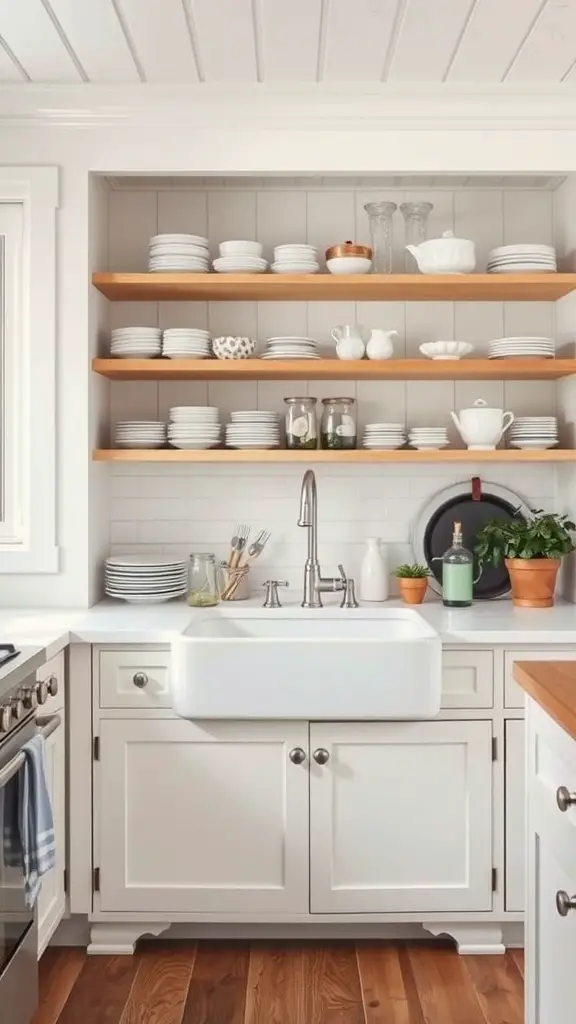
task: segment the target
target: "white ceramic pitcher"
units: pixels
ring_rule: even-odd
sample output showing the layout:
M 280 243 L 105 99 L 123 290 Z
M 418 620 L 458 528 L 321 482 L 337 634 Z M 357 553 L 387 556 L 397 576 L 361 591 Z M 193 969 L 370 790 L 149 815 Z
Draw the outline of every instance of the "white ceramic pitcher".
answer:
M 478 398 L 473 406 L 459 411 L 458 415 L 452 410 L 451 415 L 458 430 L 468 449 L 473 450 L 490 450 L 494 449 L 510 426 L 514 419 L 514 414 L 510 411 L 506 411 L 496 408 L 489 408 L 484 400 Z
M 336 344 L 336 350 L 338 358 L 344 360 L 353 360 L 362 359 L 365 354 L 365 349 L 370 333 L 363 325 L 358 324 L 339 325 L 333 328 L 330 333 Z
M 398 332 L 395 330 L 371 329 L 370 336 L 366 348 L 366 354 L 369 359 L 374 360 L 384 360 L 392 357 L 394 349 L 392 338 L 398 336 Z

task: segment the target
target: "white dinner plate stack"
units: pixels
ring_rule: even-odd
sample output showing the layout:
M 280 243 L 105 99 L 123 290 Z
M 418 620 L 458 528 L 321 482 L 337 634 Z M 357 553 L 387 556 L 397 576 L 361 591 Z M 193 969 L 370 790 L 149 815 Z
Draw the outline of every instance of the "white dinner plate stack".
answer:
M 419 450 L 436 450 L 447 446 L 449 443 L 446 427 L 412 427 L 408 435 L 408 440 L 411 446 Z
M 190 234 L 162 234 L 154 236 L 150 239 L 149 258 L 149 270 L 155 272 L 177 272 L 206 273 L 209 269 L 210 257 L 207 238 Z
M 162 332 L 159 328 L 151 327 L 124 327 L 112 330 L 111 335 L 110 352 L 113 357 L 124 358 L 152 358 L 161 354 L 161 346 Z
M 116 424 L 115 439 L 117 447 L 136 449 L 143 449 L 162 448 L 166 443 L 167 436 L 165 423 L 160 421 L 120 421 Z
M 543 450 L 556 446 L 558 442 L 558 426 L 556 417 L 550 416 L 546 417 L 538 416 L 531 417 L 516 417 L 510 428 L 509 437 L 510 443 L 515 447 L 528 450 Z
M 489 342 L 489 359 L 529 358 L 546 359 L 555 357 L 555 341 L 550 338 L 528 337 L 511 337 L 493 340 Z
M 189 328 L 172 328 L 164 330 L 162 340 L 162 354 L 170 358 L 197 359 L 208 358 L 212 356 L 211 345 L 211 336 L 209 331 L 201 329 Z
M 488 256 L 487 271 L 491 273 L 551 273 L 557 270 L 555 249 L 551 246 L 539 244 L 516 244 L 496 247 L 489 252 Z
M 231 421 L 226 428 L 226 446 L 241 449 L 268 449 L 280 447 L 280 432 L 277 412 L 262 410 L 240 410 L 231 413 Z
M 318 348 L 316 341 L 310 338 L 294 336 L 280 336 L 267 339 L 266 344 L 266 349 L 261 358 L 265 359 L 288 360 L 299 359 L 319 359 Z
M 376 423 L 365 425 L 362 446 L 367 449 L 373 449 L 390 450 L 401 448 L 406 442 L 406 432 L 405 425 L 401 423 Z
M 147 556 L 125 555 L 111 556 L 105 560 L 105 593 L 109 596 L 124 600 L 130 603 L 154 603 L 166 601 L 186 594 L 188 588 L 187 567 L 186 562 L 180 558 L 170 557 L 160 554 Z
M 169 409 L 168 440 L 173 447 L 186 450 L 202 450 L 212 448 L 218 445 L 221 439 L 221 430 L 220 413 L 218 407 L 186 406 Z
M 317 251 L 315 247 L 307 244 L 285 244 L 274 247 L 274 260 L 271 266 L 272 272 L 280 274 L 313 274 L 319 271 L 320 265 L 317 259 Z

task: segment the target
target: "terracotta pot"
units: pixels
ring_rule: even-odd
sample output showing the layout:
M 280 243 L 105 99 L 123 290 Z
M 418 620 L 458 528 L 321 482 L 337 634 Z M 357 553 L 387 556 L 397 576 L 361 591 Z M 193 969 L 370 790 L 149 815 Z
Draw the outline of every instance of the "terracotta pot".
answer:
M 520 607 L 544 608 L 553 606 L 557 574 L 561 563 L 560 559 L 505 559 L 505 564 L 510 576 L 513 604 Z
M 398 581 L 401 597 L 404 603 L 409 604 L 419 604 L 423 602 L 428 584 L 427 578 L 413 578 L 399 577 Z

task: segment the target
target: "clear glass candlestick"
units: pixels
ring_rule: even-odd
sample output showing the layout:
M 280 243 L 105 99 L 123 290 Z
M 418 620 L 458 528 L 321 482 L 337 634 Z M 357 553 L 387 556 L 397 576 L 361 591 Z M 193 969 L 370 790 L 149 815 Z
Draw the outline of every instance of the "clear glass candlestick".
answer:
M 427 202 L 405 202 L 400 205 L 400 209 L 404 217 L 405 223 L 405 244 L 418 245 L 427 239 L 428 219 L 434 204 Z M 404 257 L 404 268 L 406 273 L 418 273 L 418 267 L 413 255 L 405 250 Z
M 368 215 L 372 249 L 373 249 L 372 264 L 372 273 L 392 273 L 392 250 L 393 228 L 392 217 L 397 208 L 397 204 L 390 202 L 372 202 L 365 204 L 364 208 Z

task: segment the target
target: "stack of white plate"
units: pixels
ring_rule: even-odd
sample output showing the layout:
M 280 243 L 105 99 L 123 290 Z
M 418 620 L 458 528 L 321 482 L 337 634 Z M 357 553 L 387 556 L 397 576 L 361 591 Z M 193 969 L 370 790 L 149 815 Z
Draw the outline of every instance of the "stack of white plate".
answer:
M 159 328 L 151 327 L 124 327 L 112 330 L 110 349 L 112 356 L 122 358 L 151 358 L 160 354 L 162 333 Z
M 264 359 L 288 360 L 293 359 L 319 359 L 318 349 L 316 341 L 310 338 L 294 336 L 280 336 L 267 339 L 266 345 L 266 349 L 262 357 Z
M 268 262 L 262 258 L 263 247 L 261 243 L 244 240 L 232 240 L 219 243 L 220 257 L 214 260 L 213 265 L 214 270 L 220 273 L 264 273 L 268 268 Z
M 525 273 L 529 272 L 544 273 L 557 271 L 555 250 L 552 246 L 539 244 L 516 244 L 496 247 L 489 252 L 487 267 L 488 273 Z
M 201 329 L 189 328 L 173 328 L 164 330 L 162 341 L 162 354 L 170 358 L 181 358 L 196 359 L 207 358 L 211 356 L 211 336 L 209 331 Z
M 412 427 L 409 433 L 408 439 L 411 446 L 419 450 L 436 450 L 447 446 L 449 442 L 446 427 Z
M 176 448 L 188 450 L 202 450 L 215 447 L 220 443 L 221 433 L 220 413 L 218 407 L 186 406 L 169 409 L 168 439 L 171 445 Z
M 555 343 L 553 339 L 542 337 L 509 337 L 494 340 L 489 342 L 489 358 L 493 359 L 502 358 L 555 358 Z
M 282 274 L 312 274 L 318 272 L 320 265 L 317 260 L 317 251 L 315 247 L 307 244 L 285 244 L 274 247 L 274 261 L 272 265 L 272 272 Z
M 190 234 L 162 234 L 154 236 L 150 239 L 149 258 L 149 270 L 152 271 L 204 273 L 208 271 L 210 258 L 207 238 Z
M 538 416 L 531 417 L 518 417 L 513 421 L 509 434 L 510 443 L 520 449 L 544 450 L 558 445 L 558 426 L 556 417 L 550 416 L 546 417 Z
M 280 432 L 277 412 L 261 410 L 239 410 L 231 413 L 231 421 L 226 428 L 226 445 L 233 448 L 244 449 L 267 449 L 280 447 Z
M 187 592 L 187 564 L 180 558 L 169 557 L 160 554 L 147 556 L 125 555 L 111 556 L 105 560 L 105 591 L 108 596 L 124 600 L 130 603 L 156 603 L 182 596 Z
M 366 424 L 362 444 L 363 448 L 390 450 L 400 448 L 406 443 L 406 430 L 404 424 L 400 423 L 375 423 L 373 424 Z
M 166 443 L 166 423 L 159 421 L 121 421 L 116 424 L 115 440 L 118 447 L 136 449 L 143 449 L 162 448 Z

